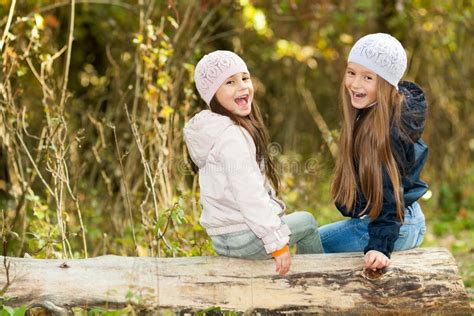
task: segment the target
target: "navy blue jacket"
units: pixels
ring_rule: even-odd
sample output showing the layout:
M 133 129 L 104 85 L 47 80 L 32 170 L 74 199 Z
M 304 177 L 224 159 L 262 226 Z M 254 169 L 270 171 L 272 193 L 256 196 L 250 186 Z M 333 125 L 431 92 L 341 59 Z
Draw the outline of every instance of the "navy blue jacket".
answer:
M 394 126 L 390 127 L 390 136 L 392 151 L 397 162 L 401 178 L 401 188 L 403 195 L 403 201 L 405 208 L 419 199 L 428 189 L 428 185 L 420 179 L 420 174 L 426 161 L 428 153 L 428 146 L 420 139 L 423 131 L 426 118 L 427 106 L 424 94 L 420 87 L 411 82 L 403 81 L 399 85 L 399 89 L 405 96 L 401 111 L 401 123 L 403 132 Z M 401 224 L 400 219 L 397 215 L 396 205 L 392 183 L 384 167 L 382 171 L 383 181 L 383 205 L 380 214 L 375 220 L 370 222 L 368 227 L 369 237 L 369 242 L 363 251 L 376 250 L 381 252 L 389 257 L 394 248 L 394 244 L 398 237 Z M 360 217 L 367 204 L 366 199 L 359 190 L 353 209 L 349 210 L 336 202 L 336 206 L 343 215 L 356 218 Z

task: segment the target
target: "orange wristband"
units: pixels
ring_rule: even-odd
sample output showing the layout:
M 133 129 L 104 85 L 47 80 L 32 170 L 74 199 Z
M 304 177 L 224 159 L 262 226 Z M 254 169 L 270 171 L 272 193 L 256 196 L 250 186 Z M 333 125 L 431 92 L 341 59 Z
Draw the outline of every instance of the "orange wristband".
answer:
M 276 257 L 281 255 L 289 251 L 289 248 L 288 244 L 286 245 L 282 248 L 273 252 L 272 253 L 272 257 Z

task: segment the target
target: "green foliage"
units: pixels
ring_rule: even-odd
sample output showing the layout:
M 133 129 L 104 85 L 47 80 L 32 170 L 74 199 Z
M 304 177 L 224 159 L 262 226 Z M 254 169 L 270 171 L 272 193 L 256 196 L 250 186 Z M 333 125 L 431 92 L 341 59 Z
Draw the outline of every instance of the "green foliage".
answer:
M 3 316 L 24 316 L 26 313 L 26 307 L 12 307 L 5 305 L 1 305 L 0 303 L 0 315 Z
M 209 308 L 195 312 L 194 315 L 198 316 L 215 315 L 233 316 L 240 315 L 240 313 L 235 312 L 231 311 L 227 311 L 223 310 L 219 307 L 209 307 Z
M 112 309 L 94 308 L 93 308 L 89 310 L 84 310 L 80 308 L 74 308 L 72 309 L 73 313 L 73 315 L 78 316 L 120 316 L 131 315 L 133 314 L 133 310 L 132 308 L 128 306 L 128 307 L 121 309 L 116 310 Z

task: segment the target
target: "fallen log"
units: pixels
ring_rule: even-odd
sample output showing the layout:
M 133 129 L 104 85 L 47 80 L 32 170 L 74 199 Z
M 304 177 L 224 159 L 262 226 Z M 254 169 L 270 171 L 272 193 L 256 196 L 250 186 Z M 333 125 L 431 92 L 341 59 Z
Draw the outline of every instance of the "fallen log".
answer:
M 9 285 L 7 281 L 5 264 L 0 266 L 0 289 L 5 288 L 2 296 L 8 306 L 44 306 L 61 314 L 71 307 L 119 307 L 131 303 L 139 309 L 155 310 L 168 309 L 191 312 L 217 306 L 224 310 L 252 313 L 340 313 L 363 314 L 422 314 L 447 313 L 459 315 L 471 315 L 469 302 L 454 259 L 445 248 L 420 248 L 393 254 L 391 267 L 384 273 L 364 273 L 362 255 L 354 253 L 294 256 L 291 271 L 284 277 L 276 275 L 274 261 L 252 261 L 221 257 L 199 257 L 165 258 L 106 256 L 89 259 L 58 260 L 0 257 L 8 268 Z

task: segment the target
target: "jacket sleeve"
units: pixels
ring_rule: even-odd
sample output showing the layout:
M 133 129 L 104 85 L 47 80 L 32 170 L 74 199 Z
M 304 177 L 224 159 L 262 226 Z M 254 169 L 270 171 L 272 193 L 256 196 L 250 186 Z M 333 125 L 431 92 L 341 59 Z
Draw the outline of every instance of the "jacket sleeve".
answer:
M 382 209 L 380 215 L 375 220 L 370 222 L 368 226 L 369 240 L 368 244 L 364 250 L 364 254 L 371 250 L 376 250 L 383 253 L 390 258 L 390 256 L 393 251 L 395 242 L 398 238 L 401 225 L 402 225 L 400 219 L 397 214 L 395 198 L 393 192 L 393 186 L 387 173 L 384 169 L 383 172 L 383 192 L 384 192 Z
M 291 233 L 287 225 L 281 221 L 280 217 L 270 209 L 270 197 L 265 188 L 265 181 L 264 177 L 261 173 L 255 158 L 255 154 L 251 149 L 253 142 L 250 137 L 245 135 L 245 133 L 239 126 L 228 128 L 220 141 L 217 148 L 225 174 L 234 197 L 246 223 L 255 234 L 259 238 L 263 241 L 266 252 L 270 253 L 282 248 L 289 242 L 289 236 Z

